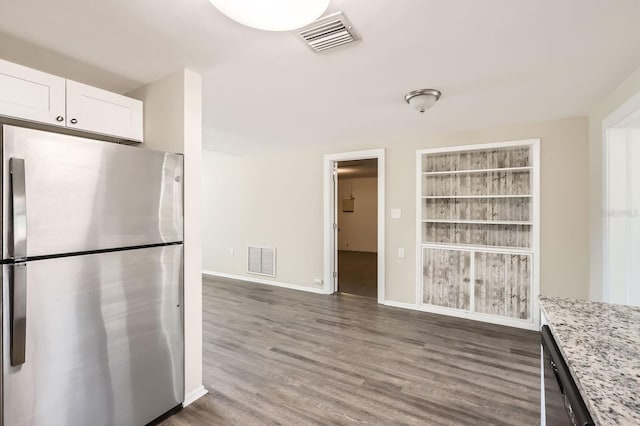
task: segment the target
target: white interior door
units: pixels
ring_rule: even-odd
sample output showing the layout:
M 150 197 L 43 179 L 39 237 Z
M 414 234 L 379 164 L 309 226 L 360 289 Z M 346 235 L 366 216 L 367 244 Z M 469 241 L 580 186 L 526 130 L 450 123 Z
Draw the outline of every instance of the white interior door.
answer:
M 339 230 L 338 225 L 338 172 L 338 163 L 334 161 L 332 164 L 333 172 L 333 185 L 332 189 L 333 193 L 333 212 L 332 210 L 333 218 L 333 266 L 333 291 L 337 292 L 338 290 L 338 234 Z

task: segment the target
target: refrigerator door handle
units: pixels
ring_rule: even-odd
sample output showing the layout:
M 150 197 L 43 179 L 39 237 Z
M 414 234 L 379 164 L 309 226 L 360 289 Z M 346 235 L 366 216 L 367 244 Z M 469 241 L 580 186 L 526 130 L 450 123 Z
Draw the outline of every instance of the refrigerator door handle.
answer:
M 27 224 L 25 170 L 25 162 L 23 158 L 10 158 L 9 167 L 10 173 L 11 208 L 12 214 L 11 240 L 10 243 L 11 257 L 16 260 L 26 260 L 27 256 Z
M 23 262 L 9 265 L 9 277 L 10 299 L 11 303 L 10 310 L 10 357 L 12 366 L 18 366 L 25 363 L 26 353 L 26 340 L 27 298 L 27 264 Z

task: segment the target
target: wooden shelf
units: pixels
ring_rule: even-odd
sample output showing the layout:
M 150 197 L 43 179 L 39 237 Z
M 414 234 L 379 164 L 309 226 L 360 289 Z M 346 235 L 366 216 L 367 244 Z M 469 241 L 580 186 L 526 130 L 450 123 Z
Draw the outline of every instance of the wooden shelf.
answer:
M 533 254 L 533 249 L 527 247 L 507 246 L 483 245 L 458 244 L 454 243 L 426 242 L 421 243 L 421 248 L 436 248 L 457 250 L 476 251 L 490 251 L 520 254 Z
M 457 199 L 455 198 L 464 199 L 482 199 L 505 198 L 530 198 L 533 196 L 529 194 L 523 195 L 516 195 L 511 194 L 507 195 L 458 195 L 436 196 L 423 196 L 420 198 L 427 199 Z
M 417 292 L 418 306 L 439 312 L 507 325 L 516 325 L 534 328 L 537 314 L 539 194 L 539 139 L 490 144 L 418 150 L 416 166 L 416 221 L 418 261 L 416 267 L 419 285 Z
M 498 221 L 476 220 L 463 220 L 441 219 L 423 219 L 422 222 L 425 223 L 440 223 L 463 224 L 473 224 L 496 225 L 533 225 L 533 222 L 529 221 Z
M 426 172 L 422 172 L 423 175 L 430 176 L 437 175 L 460 174 L 480 173 L 495 172 L 524 172 L 531 171 L 533 167 L 510 167 L 506 168 L 499 168 L 485 169 L 463 170 L 444 171 Z

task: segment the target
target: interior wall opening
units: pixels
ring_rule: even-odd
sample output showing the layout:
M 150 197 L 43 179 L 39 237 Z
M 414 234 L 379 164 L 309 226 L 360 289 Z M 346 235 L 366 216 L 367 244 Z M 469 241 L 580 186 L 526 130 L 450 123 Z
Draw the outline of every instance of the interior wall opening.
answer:
M 605 232 L 603 301 L 607 302 L 640 306 L 640 284 L 637 279 L 640 274 L 640 203 L 640 131 L 640 109 L 636 109 L 634 112 L 605 127 L 605 174 L 604 178 L 605 204 L 603 214 Z
M 337 280 L 339 292 L 374 298 L 378 299 L 378 158 L 361 160 L 343 161 L 337 162 L 337 242 Z

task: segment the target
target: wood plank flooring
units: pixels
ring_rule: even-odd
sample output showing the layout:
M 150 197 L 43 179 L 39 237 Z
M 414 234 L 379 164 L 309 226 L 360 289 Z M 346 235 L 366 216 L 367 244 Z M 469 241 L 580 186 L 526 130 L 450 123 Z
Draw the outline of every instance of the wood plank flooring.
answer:
M 162 426 L 205 425 L 327 425 L 367 424 L 378 425 L 539 425 L 539 341 L 538 333 L 378 305 L 373 299 L 345 294 L 327 296 L 244 282 L 205 280 L 203 285 L 204 351 L 204 384 L 210 393 L 163 422 Z
M 377 253 L 373 252 L 362 252 L 338 250 L 338 290 L 342 293 L 346 293 L 373 298 L 377 298 Z

